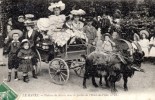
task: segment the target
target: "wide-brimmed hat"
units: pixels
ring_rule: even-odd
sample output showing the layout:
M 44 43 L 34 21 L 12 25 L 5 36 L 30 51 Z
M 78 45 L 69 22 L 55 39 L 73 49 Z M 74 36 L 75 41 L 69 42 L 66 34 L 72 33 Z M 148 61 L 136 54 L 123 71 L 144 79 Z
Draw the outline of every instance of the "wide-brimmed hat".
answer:
M 143 33 L 144 34 L 145 34 L 148 39 L 149 35 L 149 32 L 145 30 L 141 30 L 140 33 L 141 37 Z
M 112 36 L 108 33 L 106 33 L 102 35 L 102 37 L 105 41 L 105 36 L 108 36 L 111 40 L 112 38 Z
M 22 45 L 23 47 L 24 43 L 28 43 L 30 46 L 30 43 L 28 39 L 23 39 L 21 43 L 21 47 Z
M 23 36 L 23 32 L 21 30 L 15 29 L 11 31 L 8 33 L 9 38 L 12 38 L 13 34 L 15 34 L 15 33 L 19 35 L 19 37 L 22 37 Z
M 62 12 L 65 8 L 65 4 L 61 1 L 60 1 L 56 3 L 51 3 L 49 7 L 48 6 L 48 11 L 49 9 L 52 13 L 53 11 L 53 9 L 56 8 L 60 8 L 60 9 Z
M 49 30 L 50 26 L 50 20 L 47 18 L 40 18 L 37 22 L 37 26 L 39 29 L 40 30 L 46 31 Z
M 25 18 L 23 17 L 25 16 L 22 15 L 18 16 L 18 18 Z
M 26 14 L 25 17 L 26 19 L 30 19 L 34 18 L 34 15 L 32 14 Z
M 73 15 L 85 15 L 86 13 L 84 10 L 80 9 L 78 10 L 72 10 L 70 13 Z

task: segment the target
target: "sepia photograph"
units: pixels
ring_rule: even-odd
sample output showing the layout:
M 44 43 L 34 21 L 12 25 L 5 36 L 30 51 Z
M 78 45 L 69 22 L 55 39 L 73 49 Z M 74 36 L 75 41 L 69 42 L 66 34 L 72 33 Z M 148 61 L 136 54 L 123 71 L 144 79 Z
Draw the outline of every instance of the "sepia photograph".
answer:
M 0 100 L 87 100 L 135 100 L 155 100 L 155 22 L 155 0 L 0 0 Z

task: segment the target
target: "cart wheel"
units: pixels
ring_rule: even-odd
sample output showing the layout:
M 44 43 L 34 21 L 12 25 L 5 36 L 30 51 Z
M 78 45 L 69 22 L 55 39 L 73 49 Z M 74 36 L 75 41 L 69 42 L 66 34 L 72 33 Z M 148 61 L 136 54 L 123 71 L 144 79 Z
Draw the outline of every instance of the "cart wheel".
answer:
M 40 74 L 41 70 L 41 56 L 38 50 L 36 50 L 36 52 L 38 57 L 37 61 L 38 59 L 38 61 L 36 69 L 36 74 Z
M 60 85 L 62 85 L 66 83 L 67 83 L 67 82 L 69 78 L 69 68 L 67 64 L 63 59 L 59 58 L 56 58 L 52 60 L 49 65 L 49 73 L 53 83 Z
M 78 76 L 82 78 L 84 77 L 85 69 L 85 65 L 82 65 L 74 69 L 74 71 L 76 74 Z

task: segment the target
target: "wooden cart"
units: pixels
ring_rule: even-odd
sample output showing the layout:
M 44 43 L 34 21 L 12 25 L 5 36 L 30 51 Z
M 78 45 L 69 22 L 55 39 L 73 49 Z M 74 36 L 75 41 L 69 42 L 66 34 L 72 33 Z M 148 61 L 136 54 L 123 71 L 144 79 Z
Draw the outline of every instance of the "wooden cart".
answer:
M 64 47 L 64 51 L 63 53 L 59 53 L 55 52 L 55 49 L 53 53 L 54 53 L 54 57 L 49 63 L 49 74 L 53 83 L 57 84 L 62 85 L 66 83 L 67 83 L 68 80 L 70 75 L 70 70 L 73 69 L 77 76 L 82 77 L 83 77 L 85 68 L 85 61 L 84 57 L 81 56 L 83 55 L 87 55 L 87 48 L 86 44 L 82 44 L 68 45 L 66 44 Z M 39 63 L 38 63 L 39 65 L 37 69 L 38 72 L 40 72 L 41 67 L 42 55 L 39 51 L 39 49 L 36 50 L 38 55 L 39 60 L 38 58 Z

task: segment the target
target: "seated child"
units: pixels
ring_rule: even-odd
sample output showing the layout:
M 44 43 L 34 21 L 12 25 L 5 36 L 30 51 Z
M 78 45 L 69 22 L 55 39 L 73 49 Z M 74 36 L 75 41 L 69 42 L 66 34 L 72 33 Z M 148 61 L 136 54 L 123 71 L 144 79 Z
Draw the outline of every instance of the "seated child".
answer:
M 38 48 L 42 48 L 38 50 L 41 52 L 41 53 L 43 57 L 44 60 L 46 60 L 44 61 L 48 63 L 53 57 L 54 52 L 53 54 L 54 50 L 54 46 L 51 40 L 52 40 L 49 35 L 48 33 L 47 35 L 47 31 L 42 31 L 40 32 L 42 36 L 42 38 L 40 42 L 42 42 L 36 45 L 40 47 Z
M 103 36 L 104 40 L 102 46 L 103 50 L 107 52 L 112 52 L 113 50 L 113 46 L 116 44 L 110 39 L 111 37 L 112 36 L 108 33 L 104 34 L 104 38 Z
M 69 42 L 69 44 L 80 44 L 86 41 L 88 41 L 86 34 L 86 33 L 83 32 L 83 30 L 78 30 L 78 28 L 74 27 L 73 22 L 74 21 L 70 18 L 68 18 L 67 17 L 66 22 L 64 25 L 65 30 L 69 35 L 70 33 L 71 39 Z

